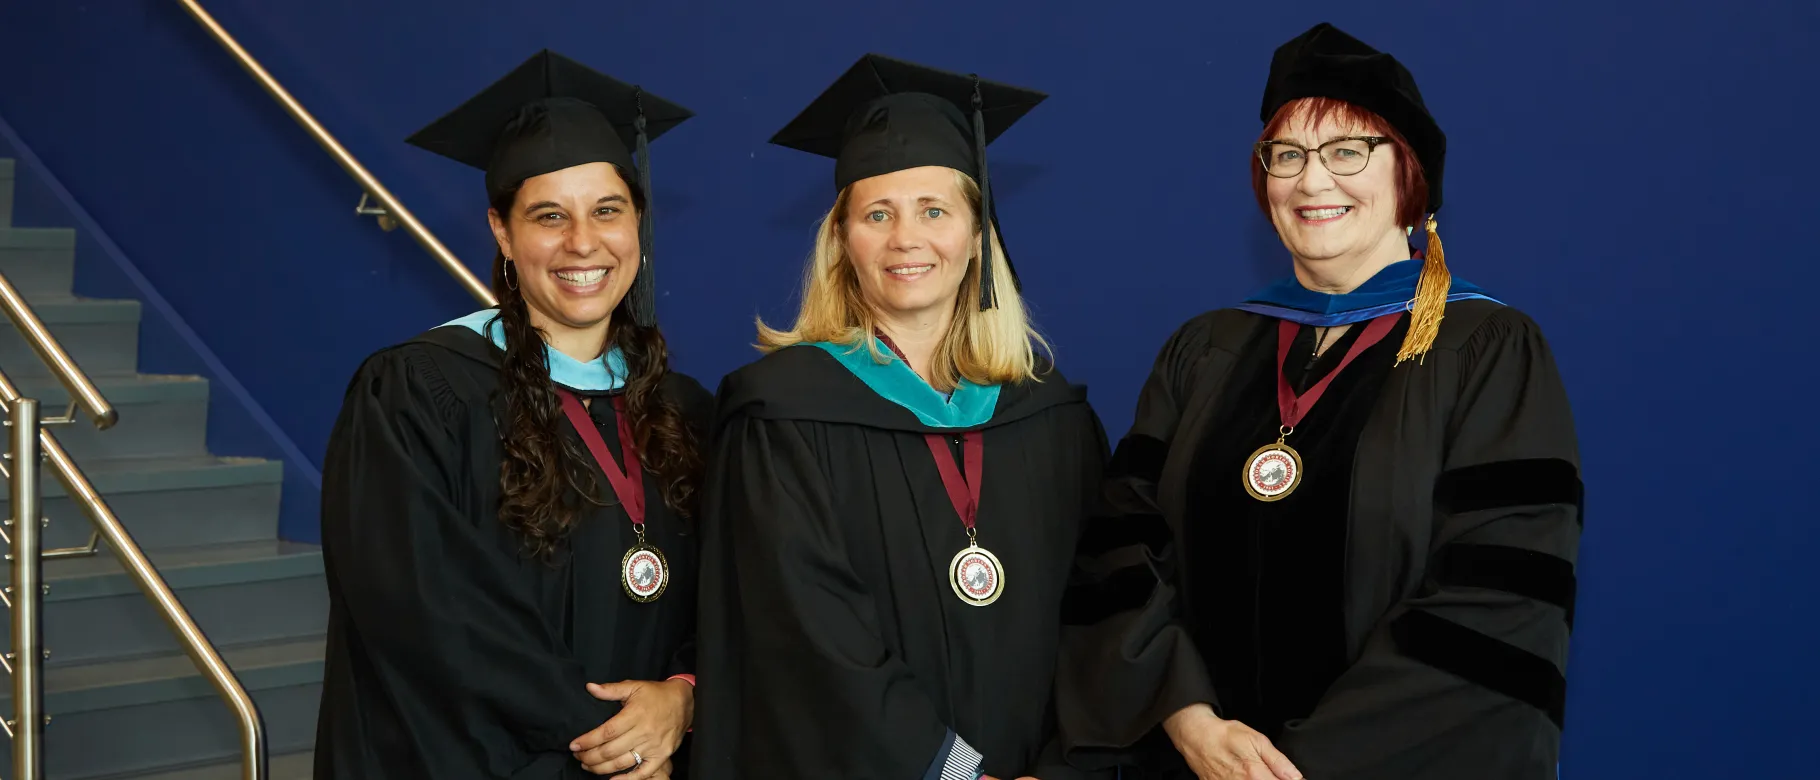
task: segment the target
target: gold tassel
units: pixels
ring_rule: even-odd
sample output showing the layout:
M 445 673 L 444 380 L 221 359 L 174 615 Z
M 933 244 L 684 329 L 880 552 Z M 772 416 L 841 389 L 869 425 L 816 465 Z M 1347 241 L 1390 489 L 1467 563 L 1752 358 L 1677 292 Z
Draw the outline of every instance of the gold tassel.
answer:
M 1412 316 L 1409 330 L 1397 358 L 1397 364 L 1410 359 L 1421 361 L 1437 337 L 1451 286 L 1451 275 L 1446 266 L 1441 239 L 1438 234 L 1438 223 L 1431 214 L 1426 222 L 1427 242 L 1424 264 L 1418 283 L 1415 297 L 1409 306 Z

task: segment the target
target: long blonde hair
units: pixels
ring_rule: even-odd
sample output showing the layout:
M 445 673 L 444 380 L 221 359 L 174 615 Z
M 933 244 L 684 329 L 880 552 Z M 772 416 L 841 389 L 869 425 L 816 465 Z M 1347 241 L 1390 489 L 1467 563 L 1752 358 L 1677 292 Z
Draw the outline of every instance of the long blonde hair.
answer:
M 961 379 L 988 386 L 1037 379 L 1037 348 L 1049 353 L 1048 344 L 1031 325 L 1023 302 L 1012 281 L 1011 269 L 994 230 L 992 260 L 997 308 L 980 311 L 980 265 L 971 261 L 955 302 L 956 308 L 947 333 L 933 357 L 933 386 L 944 391 L 956 387 Z M 758 348 L 766 353 L 802 343 L 823 342 L 866 347 L 878 363 L 888 362 L 874 334 L 879 319 L 864 298 L 846 248 L 844 235 L 850 188 L 842 189 L 829 213 L 822 219 L 805 275 L 799 312 L 791 330 L 773 329 L 758 319 Z M 955 170 L 956 183 L 972 211 L 975 226 L 974 259 L 979 258 L 980 189 L 972 177 Z

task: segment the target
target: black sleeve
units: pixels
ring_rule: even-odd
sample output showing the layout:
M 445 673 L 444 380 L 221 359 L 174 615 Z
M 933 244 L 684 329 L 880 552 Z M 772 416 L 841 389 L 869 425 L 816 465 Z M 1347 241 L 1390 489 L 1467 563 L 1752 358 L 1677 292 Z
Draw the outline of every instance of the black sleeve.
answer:
M 818 458 L 798 423 L 759 420 L 741 416 L 723 424 L 710 477 L 701 614 L 702 654 L 695 763 L 699 777 L 922 777 L 943 747 L 948 729 L 906 665 L 884 643 L 874 600 L 849 562 L 840 518 Z
M 468 475 L 464 455 L 476 446 L 492 446 L 463 429 L 461 407 L 428 358 L 408 347 L 377 355 L 359 372 L 347 393 L 324 460 L 321 536 L 327 573 L 349 635 L 402 719 L 445 722 L 478 719 L 504 722 L 531 752 L 568 752 L 569 741 L 604 722 L 613 710 L 587 693 L 583 668 L 547 628 L 523 579 L 515 575 L 514 549 L 501 547 L 494 531 L 479 524 L 496 522 L 490 509 L 468 506 L 462 485 L 496 474 Z
M 1070 763 L 1096 769 L 1129 760 L 1125 752 L 1173 712 L 1196 703 L 1217 704 L 1210 678 L 1188 632 L 1178 621 L 1172 534 L 1157 499 L 1158 482 L 1189 392 L 1208 354 L 1209 316 L 1186 323 L 1161 350 L 1140 395 L 1133 426 L 1116 449 L 1103 480 L 1097 517 L 1089 522 L 1078 549 L 1076 574 L 1065 602 L 1058 699 L 1059 723 Z
M 677 650 L 672 656 L 667 672 L 670 676 L 686 674 L 694 676 L 697 666 L 697 637 L 689 637 Z
M 1085 413 L 1086 423 L 1081 426 L 1079 462 L 1083 468 L 1072 484 L 1080 490 L 1080 505 L 1088 519 L 1080 525 L 1080 536 L 1084 538 L 1091 530 L 1101 502 L 1101 482 L 1109 453 L 1107 436 L 1098 415 L 1090 409 Z M 1034 766 L 1027 774 L 1040 780 L 1109 780 L 1116 777 L 1116 771 L 1109 767 L 1084 768 L 1067 759 L 1066 740 L 1058 727 L 1035 761 Z M 1061 672 L 1059 664 L 1056 685 L 1056 720 L 1060 721 L 1059 704 L 1065 687 L 1070 689 L 1077 684 L 1073 676 Z
M 709 432 L 714 414 L 714 396 L 694 379 L 685 375 L 672 373 L 670 390 L 681 411 L 684 423 L 694 441 L 702 464 L 712 463 L 712 445 Z M 693 633 L 673 654 L 667 671 L 669 675 L 696 674 L 698 663 L 697 635 Z M 705 465 L 697 480 L 696 501 L 689 520 L 699 541 L 704 503 L 702 497 L 705 490 Z
M 1470 768 L 1472 777 L 1511 780 L 1554 777 L 1560 735 L 1582 501 L 1576 440 L 1567 397 L 1550 352 L 1536 324 L 1514 309 L 1504 309 L 1483 322 L 1460 355 L 1461 397 L 1450 417 L 1444 467 L 1434 492 L 1436 533 L 1421 592 L 1388 612 L 1362 653 L 1307 720 L 1288 726 L 1279 745 L 1309 777 L 1438 777 L 1436 767 Z

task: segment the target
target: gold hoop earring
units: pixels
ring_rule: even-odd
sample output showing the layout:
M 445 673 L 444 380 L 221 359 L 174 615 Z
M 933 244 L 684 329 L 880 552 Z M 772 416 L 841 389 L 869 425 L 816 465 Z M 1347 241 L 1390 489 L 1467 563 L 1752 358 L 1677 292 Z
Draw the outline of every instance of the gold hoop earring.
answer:
M 502 274 L 504 276 L 505 284 L 508 290 L 514 291 L 518 291 L 517 276 L 515 269 L 515 263 L 510 257 L 504 258 L 504 268 Z

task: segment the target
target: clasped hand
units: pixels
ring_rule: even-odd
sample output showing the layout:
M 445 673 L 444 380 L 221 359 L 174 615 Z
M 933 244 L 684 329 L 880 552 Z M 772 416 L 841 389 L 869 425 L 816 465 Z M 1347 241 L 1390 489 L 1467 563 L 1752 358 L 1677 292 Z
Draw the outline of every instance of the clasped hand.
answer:
M 1207 704 L 1197 704 L 1176 712 L 1164 722 L 1165 731 L 1199 780 L 1303 780 L 1303 775 L 1265 736 L 1238 721 L 1221 719 Z
M 619 775 L 626 780 L 668 780 L 672 766 L 671 761 L 693 719 L 693 686 L 681 679 L 663 682 L 628 681 L 606 684 L 588 683 L 589 693 L 601 700 L 622 702 L 622 709 L 604 724 L 576 738 L 570 745 L 572 753 L 588 772 L 598 775 Z

